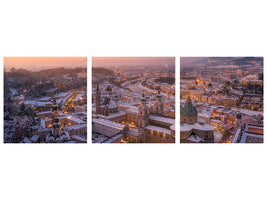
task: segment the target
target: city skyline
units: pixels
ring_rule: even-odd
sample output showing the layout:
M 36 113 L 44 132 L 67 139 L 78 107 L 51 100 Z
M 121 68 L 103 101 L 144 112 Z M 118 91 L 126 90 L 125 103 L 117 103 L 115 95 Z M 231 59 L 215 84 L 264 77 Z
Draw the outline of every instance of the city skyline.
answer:
M 20 67 L 4 71 L 4 143 L 87 143 L 87 69 L 76 65 L 76 68 L 70 68 L 69 66 L 86 59 L 82 58 L 52 57 L 19 57 L 6 59 L 5 64 L 18 64 L 15 66 L 39 66 L 33 70 L 28 67 L 22 71 Z M 42 70 L 41 72 L 36 70 Z M 55 68 L 50 68 L 52 66 Z
M 93 143 L 175 143 L 175 57 L 92 57 L 92 110 L 93 114 L 92 123 Z M 263 57 L 180 57 L 180 69 L 180 125 L 181 142 L 220 143 L 263 143 Z M 4 72 L 5 127 L 7 132 L 5 136 L 6 141 L 12 141 L 9 136 L 14 130 L 8 128 L 8 124 L 14 126 L 16 117 L 20 118 L 27 115 L 33 126 L 39 125 L 43 128 L 50 128 L 55 121 L 55 117 L 49 124 L 39 124 L 34 117 L 38 115 L 39 120 L 44 121 L 54 115 L 49 112 L 56 106 L 60 112 L 56 115 L 62 118 L 63 126 L 82 124 L 87 117 L 86 113 L 87 68 L 72 65 L 87 61 L 86 57 L 5 57 L 5 64 L 17 66 L 29 66 L 25 69 L 37 66 L 45 70 L 41 73 L 36 72 L 36 68 L 30 72 L 17 68 L 13 70 Z M 25 135 L 21 138 L 33 136 L 25 130 Z M 69 115 L 74 121 L 67 121 Z M 54 69 L 47 69 L 48 65 Z M 107 132 L 102 132 L 104 127 Z M 114 131 L 114 127 L 118 132 Z
M 171 70 L 169 66 L 175 64 L 175 58 L 149 57 L 135 58 L 137 57 L 116 57 L 110 58 L 102 57 L 94 58 L 93 56 L 92 61 L 92 117 L 92 143 L 175 143 L 175 67 Z M 103 65 L 111 67 L 106 69 Z M 94 60 L 101 61 L 97 63 Z M 116 67 L 119 66 L 126 66 L 124 67 Z M 131 67 L 132 64 L 136 67 Z
M 263 57 L 181 57 L 180 92 L 180 143 L 263 143 L 263 107 L 264 103 L 263 98 Z

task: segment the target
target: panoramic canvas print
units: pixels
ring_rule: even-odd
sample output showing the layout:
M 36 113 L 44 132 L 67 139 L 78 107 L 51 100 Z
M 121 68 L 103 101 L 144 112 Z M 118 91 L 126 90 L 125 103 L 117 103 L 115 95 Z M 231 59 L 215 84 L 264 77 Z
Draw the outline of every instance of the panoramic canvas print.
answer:
M 87 143 L 87 57 L 4 57 L 4 143 Z
M 92 143 L 174 143 L 175 141 L 175 57 L 92 57 L 92 64 Z
M 180 100 L 181 104 L 180 109 L 180 143 L 263 143 L 263 57 L 181 57 L 180 62 Z

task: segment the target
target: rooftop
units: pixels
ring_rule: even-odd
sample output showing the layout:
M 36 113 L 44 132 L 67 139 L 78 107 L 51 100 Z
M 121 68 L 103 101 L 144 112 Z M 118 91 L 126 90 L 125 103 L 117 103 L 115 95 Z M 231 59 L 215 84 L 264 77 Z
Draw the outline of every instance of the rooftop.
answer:
M 156 131 L 160 131 L 158 132 L 164 133 L 170 135 L 171 135 L 171 130 L 164 128 L 156 126 L 150 125 L 148 125 L 147 127 L 146 125 L 146 129 Z
M 212 126 L 208 124 L 203 124 L 203 125 L 198 123 L 192 124 L 188 124 L 184 123 L 180 125 L 180 131 L 191 131 L 195 129 L 195 130 L 210 131 L 214 131 L 215 128 Z
M 171 118 L 161 117 L 159 116 L 149 115 L 149 119 L 152 120 L 159 121 L 160 122 L 164 122 L 170 124 L 175 124 L 175 119 Z
M 100 119 L 94 118 L 92 119 L 93 123 L 103 124 L 102 125 L 110 127 L 121 130 L 123 130 L 126 125 L 119 123 L 115 122 L 105 119 Z

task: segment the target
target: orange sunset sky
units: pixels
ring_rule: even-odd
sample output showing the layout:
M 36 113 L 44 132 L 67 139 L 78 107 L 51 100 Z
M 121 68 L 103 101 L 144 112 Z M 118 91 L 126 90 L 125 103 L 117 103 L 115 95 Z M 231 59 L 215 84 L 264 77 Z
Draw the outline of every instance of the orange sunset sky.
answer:
M 110 66 L 119 65 L 117 66 L 124 65 L 132 66 L 135 65 L 162 65 L 167 64 L 174 65 L 175 63 L 175 58 L 173 57 L 93 57 L 92 60 L 92 65 L 93 67 L 102 66 Z
M 7 70 L 13 67 L 16 68 L 22 68 L 30 70 L 46 68 L 61 67 L 86 67 L 87 65 L 87 57 L 4 57 L 4 66 Z

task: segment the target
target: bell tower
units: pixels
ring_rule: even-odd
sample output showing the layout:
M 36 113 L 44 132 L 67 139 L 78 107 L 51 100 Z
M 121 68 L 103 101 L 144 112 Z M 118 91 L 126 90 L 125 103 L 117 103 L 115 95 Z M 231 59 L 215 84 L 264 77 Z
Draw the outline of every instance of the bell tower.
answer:
M 242 115 L 239 111 L 236 115 L 235 126 L 235 128 L 236 130 L 240 128 L 242 131 L 243 126 L 242 121 Z
M 56 98 L 54 97 L 52 97 L 52 124 L 55 123 L 55 118 L 58 117 L 59 117 L 58 108 L 58 106 L 56 102 Z
M 143 142 L 146 142 L 145 131 L 145 129 L 148 123 L 148 110 L 146 106 L 146 99 L 144 95 L 144 94 L 143 92 L 141 100 L 141 104 L 138 110 L 138 122 L 139 132 L 143 134 Z
M 100 114 L 100 95 L 99 86 L 97 82 L 96 98 L 96 114 Z
M 60 122 L 58 117 L 55 118 L 55 123 L 54 121 L 53 126 L 52 133 L 54 137 L 60 137 L 62 134 L 62 126 L 61 122 Z
M 158 115 L 162 115 L 163 113 L 163 106 L 162 95 L 160 94 L 160 90 L 159 90 L 157 95 L 156 98 L 157 98 L 155 107 L 156 111 L 156 112 Z

